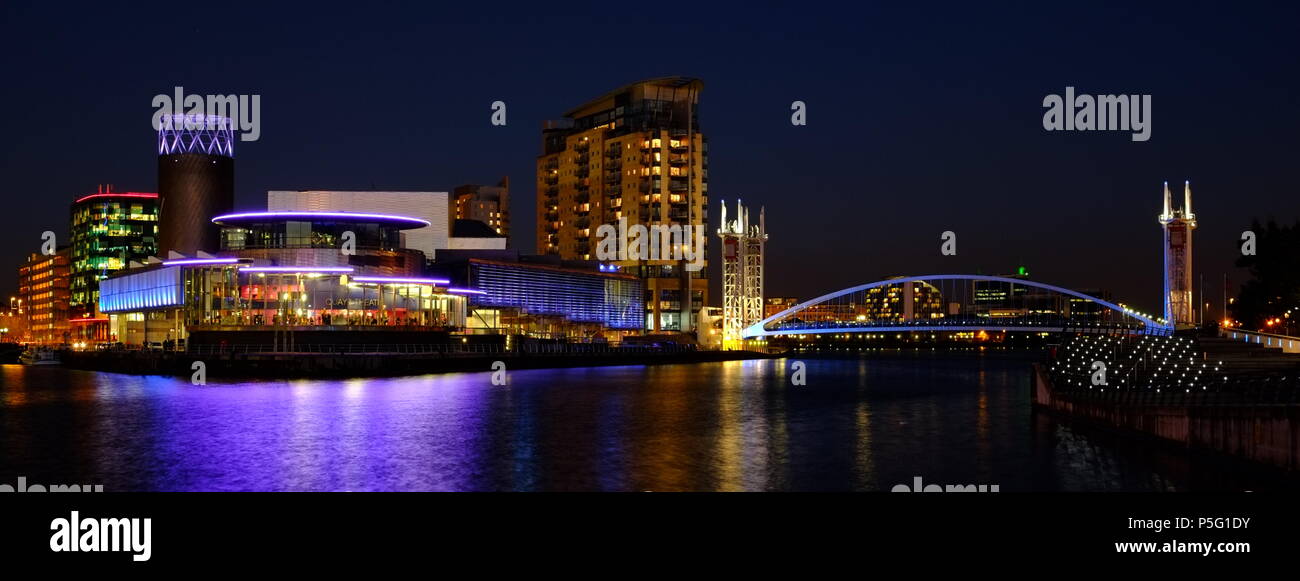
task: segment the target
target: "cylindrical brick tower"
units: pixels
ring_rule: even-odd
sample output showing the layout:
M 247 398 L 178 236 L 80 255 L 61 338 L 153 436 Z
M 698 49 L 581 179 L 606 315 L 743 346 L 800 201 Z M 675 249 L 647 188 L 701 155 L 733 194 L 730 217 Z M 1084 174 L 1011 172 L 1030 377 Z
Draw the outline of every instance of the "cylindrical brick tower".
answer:
M 159 255 L 165 258 L 170 250 L 192 256 L 196 251 L 216 252 L 219 247 L 219 229 L 210 221 L 213 217 L 232 212 L 234 199 L 233 124 L 229 118 L 215 115 L 174 115 L 162 117 L 158 133 Z

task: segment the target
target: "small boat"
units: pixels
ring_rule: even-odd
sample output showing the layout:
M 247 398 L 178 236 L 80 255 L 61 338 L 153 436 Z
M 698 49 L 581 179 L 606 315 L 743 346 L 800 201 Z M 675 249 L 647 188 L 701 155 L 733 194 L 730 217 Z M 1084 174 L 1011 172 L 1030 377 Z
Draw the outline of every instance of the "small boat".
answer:
M 61 364 L 58 353 L 52 349 L 44 348 L 31 348 L 24 352 L 19 358 L 19 362 L 24 365 L 57 365 Z

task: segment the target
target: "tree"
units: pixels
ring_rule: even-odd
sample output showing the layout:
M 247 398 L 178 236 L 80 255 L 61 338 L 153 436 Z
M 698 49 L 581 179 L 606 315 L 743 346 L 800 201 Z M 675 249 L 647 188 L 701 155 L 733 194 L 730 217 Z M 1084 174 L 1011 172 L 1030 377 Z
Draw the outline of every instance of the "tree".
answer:
M 1290 324 L 1300 315 L 1300 221 L 1290 226 L 1280 226 L 1272 219 L 1265 225 L 1254 219 L 1250 231 L 1256 235 L 1255 255 L 1243 255 L 1236 260 L 1236 266 L 1248 269 L 1252 279 L 1243 284 L 1235 301 L 1230 307 L 1233 317 L 1246 328 L 1279 331 L 1278 326 L 1270 327 L 1265 322 L 1276 317 Z

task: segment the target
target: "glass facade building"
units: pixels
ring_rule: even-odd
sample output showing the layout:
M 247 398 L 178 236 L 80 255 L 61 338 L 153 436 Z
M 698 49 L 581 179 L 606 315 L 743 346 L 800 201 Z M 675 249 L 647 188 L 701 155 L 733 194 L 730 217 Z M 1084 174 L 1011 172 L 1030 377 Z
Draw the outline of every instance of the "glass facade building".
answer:
M 466 293 L 460 289 L 449 289 L 446 280 L 358 275 L 350 268 L 257 266 L 248 261 L 212 264 L 197 260 L 189 264 L 166 265 L 105 280 L 101 292 L 100 309 L 109 316 L 114 340 L 130 345 L 143 345 L 169 340 L 185 339 L 193 331 L 246 331 L 262 329 L 309 330 L 377 330 L 387 328 L 414 330 L 458 330 L 465 325 Z
M 441 251 L 433 270 L 452 281 L 453 285 L 471 287 L 479 292 L 470 293 L 467 329 L 471 333 L 497 334 L 547 340 L 620 342 L 624 336 L 641 334 L 644 323 L 645 281 L 610 265 L 587 261 L 568 261 L 552 255 L 521 255 L 511 250 L 489 251 Z
M 218 216 L 211 221 L 219 226 L 223 256 L 174 259 L 127 271 L 102 282 L 99 307 L 109 317 L 113 340 L 128 344 L 179 348 L 195 331 L 216 342 L 252 342 L 270 331 L 303 333 L 309 341 L 333 341 L 332 337 L 346 336 L 355 343 L 375 342 L 377 336 L 401 332 L 403 341 L 414 343 L 433 340 L 419 331 L 453 332 L 464 327 L 469 289 L 450 289 L 449 280 L 423 277 L 423 252 L 401 248 L 402 231 L 428 226 L 428 221 L 401 216 L 330 212 L 255 212 Z
M 633 277 L 613 277 L 562 270 L 478 261 L 470 261 L 470 285 L 487 294 L 471 296 L 471 304 L 499 308 L 516 308 L 529 314 L 560 316 L 575 322 L 600 324 L 611 329 L 638 330 L 642 328 L 644 313 L 643 294 L 644 282 Z
M 98 302 L 100 282 L 114 272 L 124 269 L 133 261 L 142 263 L 157 252 L 158 221 L 159 213 L 158 195 L 154 193 L 100 191 L 77 199 L 71 206 L 70 244 L 71 248 L 71 304 L 74 316 L 82 319 L 95 317 L 95 306 Z

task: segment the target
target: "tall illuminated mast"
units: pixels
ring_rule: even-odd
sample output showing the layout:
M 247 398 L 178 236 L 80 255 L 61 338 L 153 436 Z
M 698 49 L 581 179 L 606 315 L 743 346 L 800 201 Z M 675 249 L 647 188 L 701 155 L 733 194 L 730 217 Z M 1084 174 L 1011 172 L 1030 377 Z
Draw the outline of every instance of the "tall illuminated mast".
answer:
M 1163 210 L 1158 219 L 1163 228 L 1164 236 L 1164 319 L 1169 327 L 1192 326 L 1196 324 L 1192 293 L 1192 232 L 1197 226 L 1196 216 L 1192 211 L 1192 198 L 1189 180 L 1185 185 L 1183 208 L 1172 209 L 1171 191 L 1165 181 L 1163 193 Z
M 738 198 L 735 221 L 728 221 L 725 201 L 722 206 L 722 227 L 717 232 L 723 243 L 723 349 L 735 349 L 741 347 L 741 330 L 763 319 L 763 296 L 764 280 L 763 267 L 765 247 L 767 236 L 765 229 L 765 209 L 761 208 L 758 224 L 750 226 L 749 211 Z

